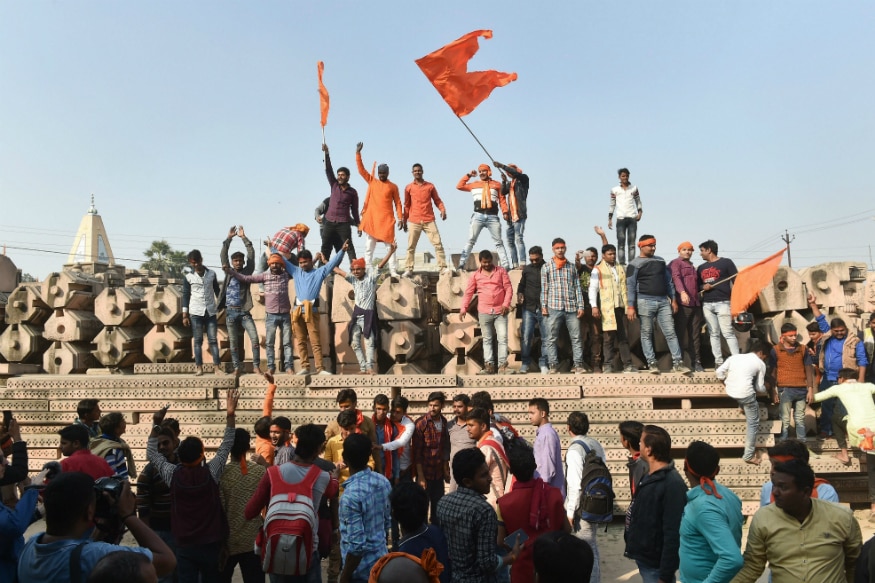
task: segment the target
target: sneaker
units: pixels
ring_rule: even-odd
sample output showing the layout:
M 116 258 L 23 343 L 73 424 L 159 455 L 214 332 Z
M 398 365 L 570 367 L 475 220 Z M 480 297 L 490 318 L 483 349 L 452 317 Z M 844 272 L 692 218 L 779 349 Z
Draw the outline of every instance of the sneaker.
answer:
M 394 271 L 390 271 L 390 277 L 397 279 L 401 278 L 398 272 L 393 270 Z
M 694 371 L 698 373 L 705 372 L 705 370 L 700 362 L 696 361 L 694 368 Z
M 304 376 L 309 375 L 311 374 L 309 368 L 304 368 L 306 369 L 302 369 L 296 374 L 299 376 Z M 292 370 L 293 369 L 289 369 L 290 374 Z
M 290 367 L 285 369 L 285 373 L 288 375 L 294 375 L 295 373 L 293 369 L 293 368 Z
M 412 270 L 406 270 L 402 275 L 402 277 L 407 278 L 412 278 L 414 274 Z
M 487 364 L 476 374 L 479 375 L 494 375 L 495 373 L 495 366 L 490 363 L 491 364 Z
M 262 367 L 261 363 L 253 363 L 253 373 L 261 375 L 265 372 L 263 368 Z M 242 369 L 242 364 L 241 367 Z
M 648 363 L 648 370 L 650 374 L 657 375 L 661 374 L 661 372 L 658 367 L 656 362 L 650 362 L 652 363 Z
M 513 369 L 509 369 L 507 364 L 502 364 L 504 365 L 499 366 L 497 374 L 504 375 L 511 375 L 517 373 Z
M 519 370 L 519 374 L 527 374 L 528 372 L 528 365 L 521 365 L 521 367 Z
M 268 368 L 267 372 L 271 375 L 274 375 L 276 370 L 275 367 L 268 367 Z
M 691 374 L 692 370 L 681 362 L 678 362 L 673 365 L 672 371 L 676 373 L 685 374 Z
M 603 372 L 603 368 L 600 366 L 595 366 L 592 371 L 592 373 L 597 374 L 602 374 Z
M 625 366 L 623 370 L 624 374 L 634 374 L 638 373 L 638 369 L 633 365 L 630 363 Z
M 592 372 L 592 371 L 586 368 L 582 367 L 574 367 L 571 371 L 572 374 L 588 374 Z
M 203 367 L 201 366 L 196 366 L 194 376 L 201 376 L 204 374 Z
M 543 367 L 540 367 L 540 372 L 542 375 L 546 375 L 550 373 L 550 371 L 549 367 L 545 366 L 541 366 Z
M 324 369 L 318 371 L 317 375 L 320 376 L 330 376 L 333 374 L 332 373 Z
M 598 372 L 602 372 L 605 374 L 613 374 L 614 372 L 613 366 L 610 364 L 606 364 L 608 365 L 604 365 L 603 369 Z
M 554 375 L 559 373 L 558 367 L 552 366 L 548 369 L 548 373 L 546 374 Z

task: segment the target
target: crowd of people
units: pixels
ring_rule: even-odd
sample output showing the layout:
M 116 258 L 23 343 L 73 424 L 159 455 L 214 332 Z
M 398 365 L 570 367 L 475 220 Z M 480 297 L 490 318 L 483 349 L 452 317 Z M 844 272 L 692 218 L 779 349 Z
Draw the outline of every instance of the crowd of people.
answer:
M 444 416 L 448 398 L 439 390 L 429 394 L 425 412 L 413 420 L 406 397 L 375 396 L 370 413 L 363 411 L 352 388 L 337 392 L 337 419 L 324 428 L 310 423 L 293 428 L 288 418 L 272 415 L 276 384 L 268 372 L 262 415 L 255 425 L 255 448 L 248 429 L 235 427 L 238 389 L 228 391 L 226 426 L 218 451 L 207 461 L 201 438 L 180 436 L 178 422 L 168 416 L 168 407 L 155 411 L 147 446 L 148 465 L 139 472 L 126 455 L 124 418 L 113 412 L 102 414 L 97 400 L 82 400 L 75 423 L 58 431 L 63 458 L 31 479 L 27 477 L 27 448 L 15 419 L 7 420 L 13 460 L 0 459 L 0 485 L 17 485 L 21 494 L 13 508 L 0 507 L 0 579 L 25 583 L 103 581 L 204 583 L 229 581 L 238 567 L 245 583 L 321 582 L 324 559 L 329 582 L 600 582 L 601 576 L 597 528 L 613 519 L 615 494 L 603 444 L 591 435 L 588 414 L 574 410 L 555 428 L 547 399 L 532 398 L 527 408 L 536 437 L 530 445 L 495 406 L 488 391 L 452 396 L 452 416 Z M 770 448 L 771 477 L 762 487 L 761 507 L 753 517 L 743 554 L 741 549 L 742 511 L 740 498 L 716 479 L 721 468 L 719 451 L 705 441 L 693 441 L 685 450 L 683 468 L 674 467 L 671 436 L 663 427 L 627 420 L 618 425 L 616 439 L 626 450 L 631 501 L 625 519 L 625 556 L 635 562 L 643 582 L 757 581 L 768 563 L 773 581 L 856 581 L 863 572 L 868 578 L 872 541 L 863 546 L 860 528 L 851 511 L 839 505 L 835 488 L 812 472 L 805 442 L 789 438 Z M 25 542 L 22 535 L 31 522 L 44 516 L 46 529 Z M 125 530 L 133 535 L 136 546 L 118 545 Z M 854 381 L 848 368 L 838 374 L 842 385 Z M 559 432 L 571 439 L 563 459 Z M 875 386 L 859 383 L 870 403 Z

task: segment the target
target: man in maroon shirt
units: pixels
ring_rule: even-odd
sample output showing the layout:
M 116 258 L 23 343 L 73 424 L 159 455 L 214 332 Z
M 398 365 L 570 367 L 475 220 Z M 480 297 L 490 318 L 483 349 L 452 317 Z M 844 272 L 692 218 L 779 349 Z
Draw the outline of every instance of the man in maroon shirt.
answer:
M 689 367 L 696 372 L 703 372 L 700 357 L 700 339 L 703 322 L 703 317 L 701 301 L 698 291 L 698 277 L 696 268 L 690 260 L 694 250 L 692 243 L 683 241 L 678 247 L 678 257 L 671 261 L 668 265 L 675 288 L 678 301 L 678 310 L 674 316 L 676 332 L 683 351 L 689 358 Z
M 74 424 L 59 430 L 60 440 L 59 450 L 66 457 L 61 462 L 62 472 L 82 472 L 87 474 L 95 480 L 102 477 L 112 477 L 116 473 L 105 459 L 92 453 L 89 449 L 89 443 L 90 439 L 87 426 L 79 424 Z

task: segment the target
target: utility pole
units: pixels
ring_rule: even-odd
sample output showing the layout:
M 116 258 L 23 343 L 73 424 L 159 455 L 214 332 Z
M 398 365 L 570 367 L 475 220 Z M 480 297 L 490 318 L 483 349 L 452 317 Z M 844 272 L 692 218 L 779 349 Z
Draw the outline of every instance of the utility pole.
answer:
M 787 252 L 788 266 L 792 268 L 792 264 L 790 248 L 790 243 L 795 239 L 795 235 L 790 235 L 785 228 L 785 235 L 781 238 L 784 243 L 785 241 Z

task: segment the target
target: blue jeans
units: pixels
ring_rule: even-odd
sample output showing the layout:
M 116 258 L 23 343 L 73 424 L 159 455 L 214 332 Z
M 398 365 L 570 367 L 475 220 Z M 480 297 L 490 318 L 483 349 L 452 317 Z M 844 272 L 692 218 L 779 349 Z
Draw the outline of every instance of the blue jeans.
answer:
M 590 546 L 593 554 L 593 566 L 590 578 L 590 583 L 600 583 L 600 568 L 599 561 L 600 557 L 597 542 L 597 529 L 598 525 L 584 520 L 578 520 L 573 524 L 572 533 L 575 537 L 584 541 Z
M 637 301 L 637 308 L 640 321 L 640 332 L 642 349 L 648 366 L 652 367 L 656 366 L 656 357 L 653 342 L 654 329 L 653 324 L 655 319 L 665 337 L 674 363 L 678 364 L 682 362 L 682 356 L 674 326 L 671 304 L 668 298 L 649 298 L 639 297 Z
M 495 344 L 497 335 L 498 351 L 498 367 L 507 365 L 508 347 L 507 324 L 507 316 L 498 314 L 479 314 L 478 318 L 483 340 L 484 363 L 488 365 L 493 363 L 495 358 Z
M 702 307 L 709 334 L 712 352 L 714 356 L 716 366 L 721 365 L 724 360 L 722 352 L 721 336 L 725 339 L 732 355 L 736 355 L 740 352 L 738 341 L 733 327 L 729 300 L 720 302 L 705 302 Z
M 759 427 L 759 409 L 755 395 L 751 395 L 743 399 L 736 399 L 739 405 L 744 411 L 746 419 L 746 438 L 743 456 L 744 461 L 754 458 L 756 437 Z
M 236 371 L 240 368 L 243 354 L 242 343 L 239 343 L 241 332 L 240 327 L 245 330 L 250 339 L 252 351 L 252 356 L 253 366 L 257 369 L 260 364 L 260 352 L 258 334 L 253 319 L 248 311 L 244 311 L 233 308 L 226 308 L 226 322 L 229 338 L 233 366 Z
M 293 370 L 291 339 L 291 321 L 289 313 L 274 314 L 270 313 L 265 313 L 267 363 L 268 369 L 272 372 L 276 370 L 275 365 L 275 343 L 276 329 L 280 328 L 286 370 Z
M 524 241 L 525 219 L 521 219 L 518 221 L 512 221 L 506 224 L 506 234 L 508 242 L 510 262 L 513 268 L 526 263 L 527 254 Z
M 459 261 L 459 268 L 464 269 L 465 264 L 470 253 L 476 243 L 480 233 L 484 228 L 488 229 L 499 256 L 498 264 L 509 270 L 506 252 L 501 234 L 500 218 L 496 215 L 489 215 L 477 212 L 472 214 L 469 232 L 469 239 L 464 250 L 461 253 Z
M 573 359 L 573 366 L 578 368 L 583 366 L 583 353 L 579 322 L 576 311 L 557 311 L 548 309 L 547 322 L 548 333 L 547 350 L 550 367 L 554 368 L 558 366 L 558 351 L 556 345 L 559 335 L 559 329 L 560 325 L 564 325 L 568 331 L 571 340 Z
M 205 326 L 209 349 L 215 366 L 220 364 L 219 352 L 217 340 L 217 319 L 215 315 L 207 315 L 201 316 L 190 314 L 190 318 L 192 327 L 194 347 L 194 357 L 196 366 L 202 366 L 203 362 L 202 353 L 202 346 Z
M 352 329 L 352 334 L 350 344 L 354 351 L 362 371 L 374 369 L 375 348 L 376 334 L 373 330 L 371 336 L 366 339 L 366 346 L 362 349 L 362 342 L 364 323 L 364 315 L 358 317 Z
M 807 389 L 804 387 L 799 388 L 785 387 L 779 389 L 780 395 L 780 415 L 782 424 L 781 439 L 788 439 L 789 435 L 791 409 L 795 419 L 797 439 L 804 440 L 806 436 L 805 425 L 805 416 Z
M 541 341 L 541 348 L 539 362 L 541 368 L 548 366 L 548 360 L 546 347 L 549 336 L 546 318 L 539 312 L 533 312 L 524 309 L 521 334 L 521 354 L 522 366 L 528 368 L 531 364 L 531 356 L 535 325 L 539 330 Z
M 624 266 L 626 263 L 626 248 L 628 244 L 628 252 L 630 260 L 636 256 L 637 252 L 637 219 L 633 217 L 631 218 L 617 218 L 616 223 L 617 241 L 617 250 L 618 262 Z
M 833 435 L 833 430 L 832 419 L 837 399 L 826 399 L 821 406 L 821 412 L 819 418 L 819 427 L 820 431 L 829 435 Z M 837 381 L 831 380 L 827 380 L 825 374 L 822 378 L 818 388 L 818 392 L 824 391 L 837 384 Z
M 660 571 L 658 567 L 652 567 L 640 561 L 636 561 L 639 571 L 643 583 L 658 583 L 660 580 Z M 669 581 L 661 580 L 665 583 L 674 583 L 676 579 L 674 574 Z

